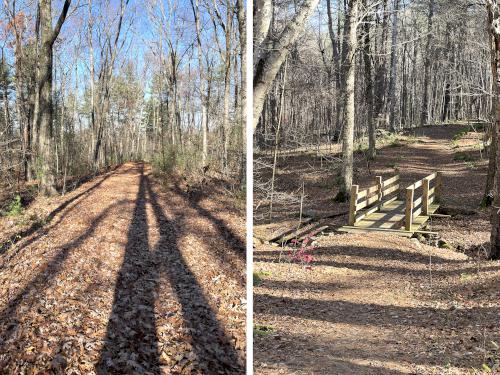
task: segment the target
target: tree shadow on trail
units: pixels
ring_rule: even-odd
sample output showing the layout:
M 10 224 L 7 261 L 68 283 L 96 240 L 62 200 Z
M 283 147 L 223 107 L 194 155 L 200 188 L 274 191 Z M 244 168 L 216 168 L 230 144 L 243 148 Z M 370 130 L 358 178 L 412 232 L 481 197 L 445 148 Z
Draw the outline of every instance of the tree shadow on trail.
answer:
M 256 336 L 254 346 L 254 362 L 257 368 L 262 367 L 262 363 L 271 364 L 271 368 L 277 368 L 274 373 L 278 373 L 279 369 L 289 369 L 288 373 L 325 374 L 386 375 L 423 374 L 428 372 L 419 372 L 419 363 L 411 353 L 402 351 L 400 347 L 393 345 L 395 340 L 387 339 L 389 345 L 385 345 L 376 339 L 360 335 L 351 339 L 346 338 L 342 335 L 337 336 L 316 335 L 278 330 L 280 344 L 276 345 L 276 341 L 264 336 Z M 409 366 L 413 372 L 400 369 Z M 290 353 L 298 353 L 291 357 Z M 431 363 L 423 363 L 428 366 Z
M 77 207 L 79 202 L 65 211 L 60 217 L 58 221 L 49 227 L 44 227 L 52 222 L 55 217 L 64 210 L 72 203 L 82 197 L 87 196 L 99 187 L 109 178 L 114 175 L 114 170 L 104 175 L 97 183 L 96 183 L 87 189 L 77 194 L 66 201 L 53 210 L 49 214 L 44 220 L 45 224 L 38 222 L 33 223 L 30 227 L 21 231 L 10 237 L 10 239 L 0 244 L 0 255 L 6 252 L 16 244 L 18 239 L 22 239 L 31 235 L 40 230 L 37 234 L 28 240 L 21 246 L 17 248 L 14 255 L 37 240 L 44 235 L 46 235 L 50 229 L 58 225 L 73 209 Z M 0 269 L 4 267 L 1 265 Z
M 244 260 L 245 258 L 245 248 L 246 250 L 245 242 L 230 229 L 223 220 L 216 217 L 206 209 L 202 207 L 199 202 L 203 198 L 203 194 L 198 194 L 193 197 L 191 197 L 186 193 L 176 184 L 173 189 L 175 193 L 184 198 L 188 205 L 195 210 L 203 217 L 211 221 L 221 237 L 229 246 L 233 250 L 232 253 Z
M 44 290 L 50 287 L 52 281 L 60 272 L 64 264 L 75 249 L 82 245 L 85 241 L 93 236 L 96 230 L 104 219 L 109 215 L 110 211 L 124 204 L 124 201 L 118 201 L 108 207 L 95 218 L 90 226 L 86 231 L 76 238 L 60 247 L 59 251 L 39 273 L 17 294 L 13 297 L 5 308 L 0 311 L 0 322 L 6 323 L 6 330 L 0 333 L 0 353 L 4 350 L 4 344 L 14 333 L 17 326 L 17 315 L 16 311 L 21 303 L 30 303 L 25 300 L 33 298 Z
M 192 345 L 197 357 L 198 366 L 207 374 L 232 373 L 237 374 L 244 373 L 244 368 L 239 362 L 236 350 L 228 338 L 224 330 L 210 306 L 195 276 L 190 270 L 182 254 L 177 247 L 178 237 L 172 222 L 167 219 L 148 180 L 147 186 L 151 204 L 160 232 L 161 237 L 155 252 L 161 260 L 161 271 L 168 279 L 182 307 L 185 323 L 191 332 Z M 183 216 L 179 215 L 176 219 L 176 226 L 181 228 L 189 223 L 184 223 Z
M 139 186 L 132 218 L 128 231 L 124 257 L 116 282 L 113 305 L 107 328 L 105 341 L 97 368 L 97 374 L 117 373 L 115 371 L 142 371 L 158 365 L 158 353 L 154 309 L 155 297 L 159 275 L 156 269 L 150 265 L 151 259 L 148 237 L 148 227 L 146 215 L 146 183 L 143 168 L 141 166 Z
M 210 254 L 218 259 L 221 265 L 229 275 L 233 275 L 238 282 L 245 283 L 245 276 L 241 272 L 237 272 L 241 267 L 241 262 L 246 263 L 246 250 L 245 242 L 222 220 L 218 218 L 209 211 L 201 206 L 200 202 L 203 197 L 203 193 L 196 194 L 192 196 L 185 192 L 176 184 L 172 187 L 172 191 L 183 199 L 189 207 L 193 209 L 198 215 L 206 219 L 211 223 L 213 228 L 220 239 L 227 245 L 220 249 L 216 248 L 211 249 Z M 213 236 L 213 234 L 207 233 L 203 233 L 205 228 L 192 228 L 188 225 L 183 228 L 188 232 L 190 231 L 199 236 Z
M 176 223 L 168 220 L 162 209 L 146 175 L 141 166 L 139 190 L 132 220 L 128 233 L 128 238 L 124 258 L 115 287 L 115 296 L 106 336 L 97 367 L 97 374 L 112 374 L 130 371 L 147 372 L 151 374 L 160 374 L 160 351 L 156 325 L 158 315 L 155 315 L 155 301 L 160 291 L 159 286 L 165 276 L 182 308 L 182 317 L 190 335 L 190 342 L 194 356 L 189 356 L 193 366 L 206 374 L 232 373 L 236 374 L 244 371 L 234 347 L 230 342 L 210 306 L 195 276 L 191 271 L 178 247 L 177 226 L 182 226 L 182 217 L 175 217 Z M 151 205 L 160 233 L 160 238 L 154 249 L 149 248 L 148 227 L 146 209 L 147 202 Z M 179 353 L 187 356 L 191 353 Z
M 333 323 L 338 323 L 354 325 L 367 325 L 390 328 L 398 326 L 403 327 L 418 327 L 426 329 L 449 328 L 457 329 L 469 323 L 472 318 L 480 316 L 491 324 L 495 323 L 496 307 L 483 307 L 448 309 L 440 309 L 428 307 L 413 307 L 389 305 L 383 305 L 371 303 L 360 303 L 338 300 L 326 300 L 302 298 L 280 297 L 268 294 L 255 294 L 255 312 L 269 314 L 315 320 Z

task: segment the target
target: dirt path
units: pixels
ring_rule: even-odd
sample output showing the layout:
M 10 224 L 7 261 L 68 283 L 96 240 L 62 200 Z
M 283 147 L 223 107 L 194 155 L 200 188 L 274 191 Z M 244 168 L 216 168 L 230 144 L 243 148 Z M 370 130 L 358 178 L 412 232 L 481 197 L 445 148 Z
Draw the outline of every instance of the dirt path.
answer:
M 255 288 L 255 323 L 263 326 L 255 336 L 255 368 L 257 374 L 465 374 L 483 373 L 483 364 L 500 366 L 500 352 L 492 342 L 500 346 L 500 263 L 473 259 L 462 253 L 477 254 L 489 239 L 488 212 L 476 210 L 484 188 L 487 159 L 481 160 L 477 148 L 478 140 L 472 133 L 453 141 L 460 128 L 440 126 L 422 129 L 378 150 L 377 160 L 370 165 L 370 173 L 361 155 L 357 156 L 355 181 L 366 187 L 375 174 L 390 175 L 396 166 L 401 174 L 403 187 L 437 169 L 444 172 L 444 204 L 474 210 L 475 214 L 470 216 L 458 215 L 450 219 L 433 220 L 430 228 L 439 232 L 455 249 L 441 249 L 423 244 L 416 240 L 377 234 L 361 235 L 332 233 L 318 238 L 311 253 L 315 257 L 309 268 L 291 262 L 287 255 L 289 248 L 280 249 L 269 245 L 258 245 L 254 252 L 255 268 L 263 282 Z M 304 180 L 307 197 L 305 203 L 306 209 L 329 212 L 347 210 L 347 205 L 334 203 L 331 198 L 336 194 L 335 173 L 326 166 L 322 169 L 317 156 L 303 154 L 284 158 L 278 184 L 281 190 L 291 192 Z M 261 222 L 257 229 L 263 237 L 298 220 L 293 208 L 279 212 L 272 225 Z M 455 160 L 459 151 L 472 155 L 471 162 Z M 329 222 L 333 227 L 345 224 L 345 216 Z
M 108 374 L 200 374 L 241 373 L 243 367 L 245 338 L 244 263 L 244 221 L 235 213 L 225 209 L 231 202 L 203 196 L 188 197 L 175 182 L 163 188 L 151 177 L 149 168 L 141 164 L 127 164 L 86 184 L 57 202 L 58 206 L 45 218 L 46 224 L 0 254 L 0 373 L 11 374 L 23 373 Z
M 491 365 L 495 357 L 491 341 L 500 342 L 500 329 L 498 325 L 500 306 L 500 262 L 477 263 L 451 250 L 434 248 L 403 238 L 371 235 L 340 235 L 320 238 L 313 253 L 314 260 L 310 269 L 284 261 L 279 261 L 276 248 L 262 246 L 255 253 L 255 268 L 262 275 L 263 281 L 255 290 L 256 323 L 271 328 L 271 334 L 256 334 L 255 345 L 256 374 L 472 374 L 472 367 L 481 368 L 483 363 Z

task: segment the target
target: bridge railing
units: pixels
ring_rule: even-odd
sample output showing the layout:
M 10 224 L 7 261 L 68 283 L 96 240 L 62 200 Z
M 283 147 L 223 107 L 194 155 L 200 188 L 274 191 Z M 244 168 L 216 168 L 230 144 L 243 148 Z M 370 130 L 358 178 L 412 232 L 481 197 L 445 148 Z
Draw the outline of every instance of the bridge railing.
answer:
M 435 172 L 418 181 L 406 188 L 405 217 L 405 230 L 410 231 L 413 223 L 413 219 L 421 214 L 426 215 L 428 214 L 430 204 L 439 201 L 440 195 L 442 175 L 441 172 Z M 416 193 L 421 191 L 422 195 L 416 197 Z
M 352 185 L 350 196 L 349 219 L 349 225 L 353 226 L 353 225 L 380 208 L 382 204 L 388 203 L 396 199 L 399 191 L 399 183 L 400 177 L 399 174 L 384 181 L 382 176 L 376 176 L 376 184 L 361 191 L 359 189 L 359 185 Z

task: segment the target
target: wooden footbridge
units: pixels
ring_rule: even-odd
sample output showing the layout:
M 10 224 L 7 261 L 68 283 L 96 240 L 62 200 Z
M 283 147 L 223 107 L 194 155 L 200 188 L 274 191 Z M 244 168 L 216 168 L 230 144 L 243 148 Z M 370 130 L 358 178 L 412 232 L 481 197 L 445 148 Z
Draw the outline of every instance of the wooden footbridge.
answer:
M 400 185 L 400 176 L 396 175 L 384 181 L 381 176 L 376 176 L 376 184 L 366 189 L 359 191 L 359 185 L 352 185 L 350 197 L 349 220 L 348 226 L 341 227 L 339 231 L 354 233 L 383 232 L 410 237 L 415 233 L 419 232 L 423 233 L 430 217 L 441 215 L 435 214 L 439 207 L 439 199 L 441 191 L 441 172 L 435 172 L 407 187 L 405 200 L 398 200 Z

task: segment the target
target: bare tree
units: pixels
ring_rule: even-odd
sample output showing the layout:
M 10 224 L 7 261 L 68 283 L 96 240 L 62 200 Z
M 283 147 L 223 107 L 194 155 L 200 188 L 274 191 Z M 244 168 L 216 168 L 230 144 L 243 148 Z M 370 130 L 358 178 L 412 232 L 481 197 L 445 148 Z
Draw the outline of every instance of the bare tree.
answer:
M 257 38 L 263 42 L 257 44 L 257 48 L 263 47 L 272 42 L 272 48 L 266 50 L 261 53 L 255 54 L 259 56 L 255 65 L 253 103 L 253 127 L 256 128 L 263 108 L 265 97 L 286 57 L 291 47 L 300 35 L 307 21 L 320 0 L 304 0 L 294 17 L 286 25 L 276 40 L 271 40 L 271 36 L 268 30 L 269 26 L 272 13 L 268 11 L 268 4 L 269 0 L 264 0 L 261 8 L 261 12 L 256 18 L 257 26 Z M 267 30 L 267 34 L 263 39 L 262 34 Z
M 363 25 L 364 41 L 363 47 L 364 47 L 363 53 L 364 61 L 365 91 L 367 112 L 368 142 L 368 159 L 374 159 L 376 155 L 376 147 L 375 126 L 373 116 L 373 94 L 372 71 L 372 58 L 370 50 L 370 24 L 372 19 L 371 12 L 366 15 Z M 367 1 L 364 0 L 364 8 L 367 9 Z
M 120 38 L 122 31 L 125 13 L 129 0 L 120 0 L 119 14 L 115 32 L 113 34 L 110 29 L 112 25 L 106 22 L 102 25 L 104 37 L 101 39 L 100 52 L 101 60 L 100 70 L 98 74 L 97 90 L 96 94 L 98 98 L 93 98 L 92 115 L 93 142 L 92 157 L 94 169 L 98 170 L 100 166 L 104 165 L 105 160 L 105 156 L 102 152 L 103 143 L 103 139 L 106 123 L 106 115 L 109 109 L 110 93 L 110 86 L 116 59 L 119 51 L 125 43 L 125 39 Z M 91 67 L 91 75 L 93 72 L 94 67 Z
M 393 17 L 392 29 L 391 46 L 391 63 L 389 87 L 389 125 L 391 130 L 394 131 L 396 130 L 395 123 L 396 87 L 397 73 L 397 44 L 398 24 L 399 0 L 394 0 Z
M 240 65 L 241 87 L 240 93 L 241 97 L 240 104 L 240 117 L 242 145 L 242 154 L 245 155 L 246 135 L 246 120 L 247 114 L 246 110 L 247 102 L 247 60 L 246 37 L 246 22 L 244 2 L 241 0 L 236 0 L 236 5 L 237 9 L 236 12 L 237 16 L 240 46 Z M 241 164 L 241 181 L 244 177 L 244 167 L 245 159 L 243 156 L 241 159 L 242 166 Z
M 423 94 L 422 105 L 420 121 L 420 125 L 422 126 L 429 121 L 429 105 L 428 101 L 429 93 L 429 85 L 430 73 L 432 58 L 431 53 L 432 47 L 431 43 L 433 38 L 433 23 L 435 0 L 429 0 L 429 6 L 427 20 L 427 32 L 426 45 L 424 55 L 425 60 L 424 65 L 424 71 Z
M 202 135 L 202 164 L 205 168 L 207 164 L 208 152 L 208 143 L 209 121 L 208 117 L 209 95 L 208 96 L 209 87 L 205 87 L 205 83 L 203 71 L 204 62 L 203 61 L 203 56 L 201 34 L 199 14 L 199 4 L 198 0 L 190 0 L 194 18 L 196 31 L 197 53 L 199 68 L 199 75 L 200 85 L 199 90 L 201 102 L 202 115 L 201 119 Z
M 34 116 L 39 122 L 36 123 L 40 130 L 39 134 L 39 151 L 41 162 L 40 169 L 40 189 L 43 194 L 48 195 L 53 195 L 57 193 L 53 164 L 54 156 L 52 147 L 53 125 L 52 77 L 53 63 L 53 46 L 60 32 L 67 15 L 71 0 L 66 0 L 64 4 L 56 25 L 54 29 L 52 27 L 52 19 L 51 0 L 40 0 L 39 5 L 39 18 L 41 41 L 38 59 L 37 92 L 38 104 L 39 113 Z
M 493 88 L 492 115 L 494 130 L 496 133 L 496 141 L 500 140 L 500 85 L 498 81 L 500 74 L 500 6 L 496 0 L 486 0 L 489 22 L 489 27 L 492 39 L 491 43 L 493 56 L 491 68 L 493 78 L 492 82 Z M 493 192 L 494 198 L 492 210 L 491 221 L 492 226 L 491 233 L 491 243 L 489 255 L 492 259 L 500 259 L 500 174 L 497 168 L 495 175 Z M 500 153 L 496 153 L 496 166 L 500 166 Z
M 357 31 L 359 20 L 359 0 L 349 0 L 349 9 L 348 20 L 349 26 L 347 39 L 348 47 L 346 64 L 345 107 L 345 114 L 346 121 L 343 133 L 343 140 L 342 153 L 343 157 L 342 174 L 342 182 L 339 195 L 337 199 L 344 200 L 348 197 L 352 185 L 353 175 L 353 166 L 354 162 L 353 158 L 355 118 L 355 94 L 356 66 L 355 61 L 357 45 Z

